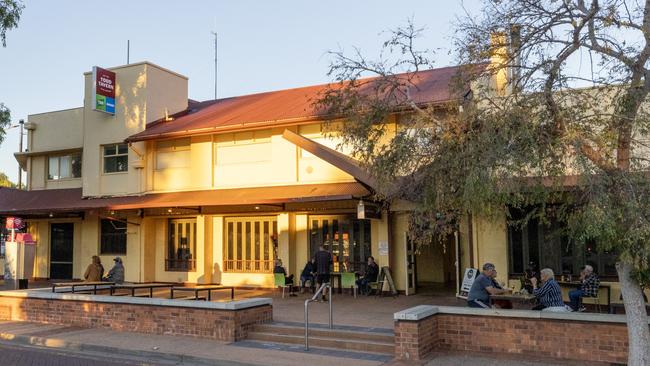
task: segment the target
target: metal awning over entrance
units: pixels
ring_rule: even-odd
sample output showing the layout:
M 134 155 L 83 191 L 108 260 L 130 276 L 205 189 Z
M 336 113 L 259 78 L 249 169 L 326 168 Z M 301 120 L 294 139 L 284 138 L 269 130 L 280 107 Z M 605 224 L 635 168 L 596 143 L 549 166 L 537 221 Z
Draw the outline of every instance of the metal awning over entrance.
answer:
M 26 191 L 8 188 L 0 188 L 0 215 L 4 216 L 13 215 L 41 215 L 50 213 L 75 212 L 94 209 L 120 210 L 150 208 L 221 206 L 277 204 L 358 199 L 370 196 L 371 192 L 362 184 L 355 182 L 342 183 L 316 184 L 224 189 L 149 194 L 136 196 L 126 196 L 102 198 L 83 198 L 81 188 Z

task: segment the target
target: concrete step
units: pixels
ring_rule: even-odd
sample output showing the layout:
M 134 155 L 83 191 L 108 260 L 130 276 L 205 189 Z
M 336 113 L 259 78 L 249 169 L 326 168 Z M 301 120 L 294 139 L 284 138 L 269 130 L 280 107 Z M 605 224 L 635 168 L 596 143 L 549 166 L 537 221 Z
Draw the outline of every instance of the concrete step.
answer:
M 334 338 L 319 336 L 314 336 L 310 335 L 309 340 L 310 346 L 337 349 L 388 354 L 393 354 L 395 346 L 393 342 L 382 342 L 356 339 Z M 274 332 L 273 333 L 257 331 L 248 332 L 248 339 L 251 340 L 289 344 L 304 344 L 304 334 L 300 335 L 292 334 L 281 334 Z
M 310 325 L 309 331 L 310 337 L 333 338 L 347 340 L 369 341 L 374 342 L 394 344 L 394 335 L 392 330 L 378 330 L 361 328 L 355 329 L 344 329 L 338 328 L 330 329 L 321 325 Z M 267 333 L 271 333 L 283 335 L 296 335 L 304 337 L 304 325 L 291 325 L 285 324 L 272 323 L 268 324 L 258 324 L 252 329 L 256 332 Z

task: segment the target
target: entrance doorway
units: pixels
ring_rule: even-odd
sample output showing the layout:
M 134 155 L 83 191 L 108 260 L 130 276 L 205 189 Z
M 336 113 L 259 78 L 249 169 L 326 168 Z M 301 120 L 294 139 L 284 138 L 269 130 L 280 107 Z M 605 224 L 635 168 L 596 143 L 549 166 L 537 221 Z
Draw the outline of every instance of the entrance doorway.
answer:
M 417 249 L 415 270 L 417 290 L 420 294 L 446 294 L 455 290 L 457 280 L 456 277 L 456 260 L 455 239 L 452 234 L 443 239 L 433 240 L 429 245 L 423 246 Z
M 344 271 L 365 271 L 367 257 L 371 255 L 371 224 L 370 220 L 362 220 L 356 219 L 350 216 L 338 215 L 340 216 L 310 216 L 309 220 L 310 224 L 310 257 L 313 257 L 321 244 L 322 246 L 333 255 L 333 272 Z M 346 262 L 350 264 L 347 269 Z
M 74 223 L 51 223 L 50 248 L 50 279 L 72 279 L 73 275 L 73 243 Z

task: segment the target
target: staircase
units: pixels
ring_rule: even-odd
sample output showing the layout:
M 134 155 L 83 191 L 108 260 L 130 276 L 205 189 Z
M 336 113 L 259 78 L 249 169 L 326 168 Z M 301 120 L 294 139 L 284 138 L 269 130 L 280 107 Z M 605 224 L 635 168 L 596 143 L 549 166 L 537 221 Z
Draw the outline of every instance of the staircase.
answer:
M 329 329 L 326 325 L 316 324 L 310 324 L 309 331 L 309 342 L 310 348 L 325 348 L 348 351 L 379 354 L 393 356 L 395 347 L 394 340 L 394 333 L 392 329 L 367 328 L 362 327 L 340 326 Z M 248 339 L 259 342 L 285 344 L 300 346 L 304 345 L 304 324 L 298 323 L 275 322 L 267 324 L 258 324 L 248 334 Z

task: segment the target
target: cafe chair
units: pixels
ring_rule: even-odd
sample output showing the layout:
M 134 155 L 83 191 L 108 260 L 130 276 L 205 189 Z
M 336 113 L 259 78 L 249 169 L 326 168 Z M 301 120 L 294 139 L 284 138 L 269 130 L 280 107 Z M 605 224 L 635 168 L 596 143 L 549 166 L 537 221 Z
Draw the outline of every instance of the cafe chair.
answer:
M 357 296 L 357 292 L 356 277 L 354 273 L 341 273 L 341 288 L 351 288 L 351 292 L 353 293 L 355 299 Z
M 291 294 L 291 290 L 292 284 L 286 284 L 285 279 L 285 275 L 282 273 L 274 273 L 274 283 L 276 288 L 282 288 L 282 297 L 284 300 L 285 296 L 285 289 L 289 288 L 288 289 Z
M 375 295 L 379 297 L 380 296 L 382 295 L 383 287 L 384 287 L 385 279 L 380 281 L 375 282 L 371 282 L 368 284 L 370 288 L 371 291 L 375 291 Z

